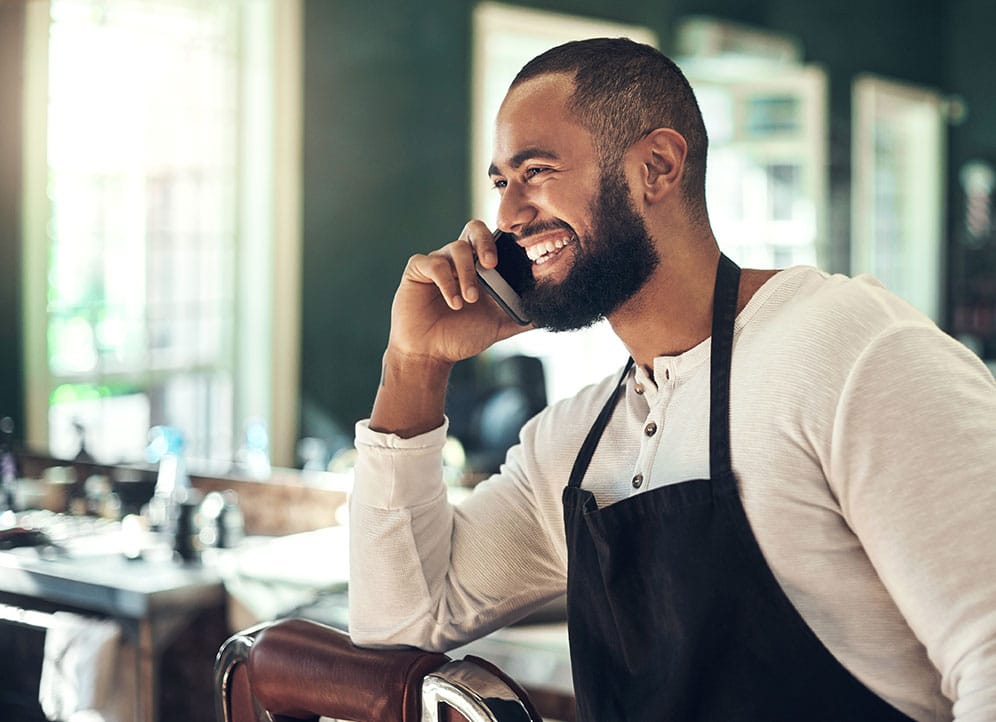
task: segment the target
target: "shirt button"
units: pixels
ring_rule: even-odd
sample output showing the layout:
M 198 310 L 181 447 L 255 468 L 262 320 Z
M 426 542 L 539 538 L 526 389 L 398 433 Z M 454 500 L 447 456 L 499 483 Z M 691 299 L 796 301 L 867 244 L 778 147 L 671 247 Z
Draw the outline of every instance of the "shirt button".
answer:
M 646 425 L 644 429 L 644 433 L 648 436 L 652 436 L 657 432 L 658 428 L 656 422 L 651 422 Z
M 634 386 L 634 391 L 638 394 L 643 394 L 644 392 L 644 388 L 642 384 L 638 383 L 637 382 Z
M 634 489 L 639 489 L 642 485 L 644 478 L 642 474 L 638 474 L 632 478 L 632 485 Z

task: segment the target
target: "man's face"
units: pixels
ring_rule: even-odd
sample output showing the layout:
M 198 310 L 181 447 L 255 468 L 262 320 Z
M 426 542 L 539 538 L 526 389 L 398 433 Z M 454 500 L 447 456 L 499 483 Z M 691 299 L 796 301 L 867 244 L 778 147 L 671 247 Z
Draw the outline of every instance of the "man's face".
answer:
M 547 75 L 524 82 L 509 93 L 499 113 L 496 126 L 495 157 L 490 173 L 502 197 L 498 217 L 498 227 L 514 235 L 533 262 L 533 285 L 521 293 L 526 311 L 537 326 L 558 330 L 581 329 L 612 313 L 642 287 L 660 260 L 643 221 L 633 204 L 621 167 L 602 169 L 591 134 L 573 120 L 566 106 L 574 87 L 567 76 Z
M 659 257 L 642 218 L 633 206 L 628 187 L 619 169 L 615 167 L 602 175 L 599 192 L 592 209 L 592 232 L 580 236 L 580 242 L 569 246 L 573 259 L 564 279 L 535 278 L 530 286 L 522 291 L 523 308 L 535 325 L 554 331 L 574 330 L 586 327 L 610 315 L 642 288 L 659 262 Z M 565 223 L 564 229 L 574 233 Z

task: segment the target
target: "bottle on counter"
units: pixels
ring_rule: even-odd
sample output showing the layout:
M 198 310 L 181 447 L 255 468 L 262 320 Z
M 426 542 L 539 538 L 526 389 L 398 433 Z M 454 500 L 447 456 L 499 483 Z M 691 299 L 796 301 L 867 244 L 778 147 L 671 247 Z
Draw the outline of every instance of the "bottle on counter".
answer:
M 236 453 L 236 467 L 249 478 L 255 480 L 265 480 L 270 478 L 272 471 L 269 452 L 269 435 L 266 422 L 260 417 L 251 417 L 246 422 L 243 446 Z
M 200 522 L 199 527 L 199 538 L 203 547 L 230 548 L 237 546 L 244 537 L 244 517 L 238 502 L 237 494 L 231 490 L 213 491 L 205 496 L 199 511 Z
M 14 451 L 14 441 L 13 437 L 14 423 L 12 417 L 3 417 L 0 421 L 0 511 L 11 510 L 15 509 L 16 492 L 19 475 L 17 458 Z
M 190 563 L 199 561 L 203 547 L 200 537 L 200 515 L 201 495 L 197 490 L 189 487 L 178 490 L 174 498 L 175 524 L 172 533 L 173 549 L 174 557 L 183 562 Z
M 191 485 L 186 470 L 183 453 L 184 441 L 181 433 L 173 427 L 158 426 L 150 430 L 150 441 L 146 455 L 150 463 L 158 463 L 158 472 L 152 498 L 149 503 L 148 512 L 150 528 L 171 534 L 175 533 L 180 504 L 188 498 Z

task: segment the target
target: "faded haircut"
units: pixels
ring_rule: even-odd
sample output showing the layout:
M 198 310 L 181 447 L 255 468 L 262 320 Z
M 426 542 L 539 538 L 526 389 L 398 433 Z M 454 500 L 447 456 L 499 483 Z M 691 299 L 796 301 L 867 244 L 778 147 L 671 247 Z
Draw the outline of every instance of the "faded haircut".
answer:
M 562 73 L 573 76 L 574 88 L 568 107 L 580 124 L 591 133 L 601 160 L 607 169 L 616 168 L 627 150 L 637 141 L 657 128 L 671 128 L 683 136 L 687 145 L 682 190 L 689 211 L 700 220 L 706 219 L 705 196 L 705 174 L 708 139 L 700 109 L 689 82 L 675 63 L 654 48 L 625 38 L 600 38 L 589 40 L 573 41 L 548 50 L 527 63 L 514 79 L 510 89 L 525 81 L 545 74 Z

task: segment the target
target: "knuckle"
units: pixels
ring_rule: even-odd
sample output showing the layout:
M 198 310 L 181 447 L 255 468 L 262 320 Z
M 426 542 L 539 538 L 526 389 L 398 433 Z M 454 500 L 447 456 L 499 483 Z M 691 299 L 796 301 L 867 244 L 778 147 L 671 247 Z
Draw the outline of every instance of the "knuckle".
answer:
M 422 256 L 416 254 L 411 256 L 410 256 L 404 267 L 403 276 L 410 277 L 415 273 L 417 273 L 420 266 Z
M 434 256 L 430 257 L 430 269 L 432 274 L 440 279 L 445 280 L 453 276 L 452 265 L 447 258 L 440 256 Z
M 458 257 L 463 258 L 472 255 L 472 246 L 468 240 L 459 240 L 453 242 L 451 245 L 451 251 L 454 257 Z
M 468 222 L 465 226 L 460 237 L 465 239 L 476 245 L 484 238 L 490 237 L 490 231 L 487 225 L 479 219 L 475 219 Z

